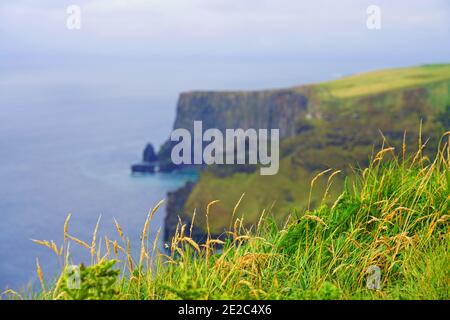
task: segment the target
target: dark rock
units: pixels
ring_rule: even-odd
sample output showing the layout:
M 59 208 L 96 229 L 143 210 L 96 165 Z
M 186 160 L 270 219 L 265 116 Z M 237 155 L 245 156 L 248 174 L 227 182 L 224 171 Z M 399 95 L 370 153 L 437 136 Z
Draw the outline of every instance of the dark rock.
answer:
M 156 169 L 156 165 L 153 163 L 142 163 L 138 164 L 132 165 L 131 169 L 133 173 L 139 173 L 143 174 L 150 173 L 154 173 Z
M 158 167 L 159 167 L 158 158 L 157 154 L 155 153 L 153 145 L 149 143 L 144 150 L 143 155 L 143 162 L 133 165 L 132 165 L 131 169 L 132 173 L 145 174 L 150 174 L 156 172 Z
M 143 162 L 154 162 L 158 161 L 158 158 L 154 150 L 153 144 L 148 143 L 143 153 Z

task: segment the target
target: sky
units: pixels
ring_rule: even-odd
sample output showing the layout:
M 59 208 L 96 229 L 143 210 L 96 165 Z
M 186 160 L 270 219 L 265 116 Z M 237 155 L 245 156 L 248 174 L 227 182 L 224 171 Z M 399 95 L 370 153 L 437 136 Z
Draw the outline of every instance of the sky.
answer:
M 321 57 L 331 55 L 348 57 L 400 56 L 408 54 L 420 55 L 425 59 L 444 59 L 450 57 L 450 9 L 450 0 L 344 0 L 340 1 L 326 0 L 305 1 L 297 0 L 72 0 L 2 0 L 0 4 L 0 54 L 75 54 L 134 56 L 184 57 L 191 56 L 216 57 Z M 71 31 L 66 28 L 67 6 L 72 4 L 81 6 L 82 30 Z M 367 15 L 366 10 L 369 5 L 380 6 L 382 14 L 382 28 L 378 31 L 368 30 L 366 26 Z
M 180 91 L 203 90 L 260 89 L 291 86 L 330 80 L 354 73 L 386 68 L 424 64 L 450 62 L 450 1 L 446 0 L 243 0 L 0 0 L 0 106 L 15 102 L 29 105 L 38 98 L 47 103 L 58 103 L 73 92 L 92 101 L 102 96 L 108 99 L 139 99 L 150 105 L 170 105 L 173 110 Z M 370 5 L 377 5 L 381 10 L 381 30 L 368 30 L 366 23 L 368 18 L 367 9 Z M 81 30 L 69 30 L 66 25 L 69 17 L 67 7 L 75 4 L 81 8 Z M 158 99 L 151 104 L 147 99 Z M 24 95 L 33 99 L 24 100 Z

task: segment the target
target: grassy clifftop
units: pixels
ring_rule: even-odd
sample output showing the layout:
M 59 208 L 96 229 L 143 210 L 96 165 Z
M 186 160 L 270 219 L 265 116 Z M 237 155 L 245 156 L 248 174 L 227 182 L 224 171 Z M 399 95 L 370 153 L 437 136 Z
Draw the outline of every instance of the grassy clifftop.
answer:
M 410 68 L 404 68 L 384 70 L 354 75 L 330 82 L 319 84 L 318 87 L 328 90 L 332 96 L 339 98 L 348 98 L 379 94 L 383 92 L 422 86 L 438 82 L 450 80 L 450 64 L 442 64 L 440 65 L 427 65 Z

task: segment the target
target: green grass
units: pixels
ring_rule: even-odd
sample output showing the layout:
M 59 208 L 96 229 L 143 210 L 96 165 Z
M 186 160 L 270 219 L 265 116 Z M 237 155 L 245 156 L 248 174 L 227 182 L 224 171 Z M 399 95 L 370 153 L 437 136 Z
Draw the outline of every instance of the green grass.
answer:
M 347 98 L 378 94 L 383 92 L 410 87 L 417 87 L 450 79 L 450 64 L 444 64 L 440 65 L 427 65 L 411 68 L 405 68 L 391 69 L 372 72 L 354 75 L 330 82 L 319 84 L 319 88 L 327 89 L 332 96 L 339 98 Z
M 90 241 L 83 241 L 69 234 L 69 218 L 64 226 L 65 242 L 60 248 L 51 242 L 39 243 L 53 250 L 59 258 L 68 256 L 68 242 L 85 247 L 92 255 L 93 267 L 82 267 L 81 279 L 86 283 L 81 292 L 73 292 L 65 284 L 68 275 L 64 270 L 55 285 L 42 283 L 42 292 L 34 298 L 43 299 L 69 299 L 75 297 L 111 299 L 450 299 L 449 257 L 450 239 L 449 229 L 450 207 L 450 146 L 447 132 L 436 156 L 430 159 L 424 156 L 421 149 L 410 157 L 405 154 L 394 155 L 392 148 L 386 148 L 374 155 L 367 168 L 355 171 L 352 182 L 347 178 L 344 190 L 334 203 L 320 202 L 317 210 L 305 210 L 291 215 L 281 227 L 268 215 L 262 215 L 258 223 L 250 229 L 246 227 L 245 220 L 238 218 L 230 229 L 228 239 L 224 242 L 210 238 L 203 244 L 197 244 L 190 237 L 190 230 L 180 224 L 167 252 L 160 252 L 153 243 L 148 243 L 148 226 L 159 205 L 150 213 L 143 229 L 141 253 L 139 257 L 131 257 L 128 239 L 124 236 L 119 225 L 117 238 L 96 239 L 96 231 Z M 372 291 L 366 287 L 369 266 L 378 266 L 381 270 L 381 289 Z M 214 201 L 208 205 L 206 223 L 211 217 L 218 203 Z M 8 291 L 3 297 L 15 298 L 18 294 Z M 320 179 L 327 178 L 324 173 L 313 180 L 312 187 Z M 122 271 L 115 281 L 111 281 L 116 275 L 113 270 Z M 38 264 L 38 273 L 43 282 L 42 272 Z M 233 210 L 233 216 L 239 209 L 239 203 Z M 221 250 L 216 249 L 218 244 L 224 245 Z M 321 193 L 326 192 L 329 180 Z M 119 267 L 113 267 L 116 259 Z M 303 197 L 310 198 L 307 192 Z M 105 244 L 101 250 L 100 242 Z
M 289 215 L 297 211 L 306 209 L 308 205 L 308 197 L 304 197 L 309 193 L 311 180 L 314 175 L 302 167 L 291 162 L 293 158 L 288 157 L 282 160 L 278 174 L 273 176 L 261 176 L 258 171 L 252 174 L 238 173 L 224 179 L 209 172 L 203 172 L 198 182 L 185 205 L 184 215 L 192 219 L 193 211 L 198 213 L 194 224 L 205 230 L 206 222 L 205 215 L 207 204 L 216 198 L 221 201 L 214 206 L 209 218 L 210 229 L 213 234 L 221 234 L 232 222 L 232 212 L 235 205 L 243 195 L 240 208 L 236 213 L 238 218 L 244 213 L 246 223 L 253 224 L 257 222 L 262 211 L 275 212 L 274 217 L 279 224 Z M 337 196 L 343 181 L 342 174 L 335 176 L 326 200 L 331 200 Z M 323 200 L 323 194 L 313 192 L 311 201 L 313 205 Z M 327 184 L 327 179 L 319 179 L 316 184 L 315 189 L 324 190 Z

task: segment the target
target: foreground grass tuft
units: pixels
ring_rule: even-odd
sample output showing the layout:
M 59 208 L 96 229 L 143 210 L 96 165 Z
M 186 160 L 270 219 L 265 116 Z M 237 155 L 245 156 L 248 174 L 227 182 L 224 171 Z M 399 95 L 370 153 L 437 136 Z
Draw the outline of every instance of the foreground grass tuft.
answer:
M 65 241 L 60 248 L 54 242 L 36 241 L 52 250 L 64 263 L 64 270 L 54 286 L 42 283 L 41 299 L 303 299 L 450 299 L 449 273 L 450 163 L 450 148 L 447 141 L 432 160 L 422 156 L 422 149 L 406 160 L 404 155 L 396 156 L 391 148 L 384 149 L 374 156 L 368 168 L 357 171 L 337 200 L 331 204 L 322 203 L 317 209 L 290 216 L 282 227 L 263 213 L 258 224 L 249 230 L 242 219 L 238 218 L 228 232 L 224 241 L 208 237 L 204 244 L 195 243 L 191 236 L 191 230 L 180 224 L 166 252 L 159 251 L 155 243 L 148 243 L 148 227 L 161 202 L 150 212 L 142 231 L 140 256 L 136 258 L 131 256 L 130 244 L 117 221 L 118 240 L 97 239 L 96 232 L 89 243 L 76 238 L 68 233 L 69 216 L 64 227 Z M 81 267 L 81 289 L 70 289 L 66 283 L 71 275 L 68 270 L 69 242 L 73 242 L 91 251 L 92 267 Z M 378 290 L 368 289 L 367 284 L 372 275 L 369 271 L 375 268 L 381 271 Z M 207 207 L 207 215 L 213 210 L 215 201 Z M 10 291 L 4 294 L 14 299 L 17 294 Z M 105 244 L 104 251 L 100 250 L 100 241 Z M 113 267 L 117 259 L 119 267 Z

